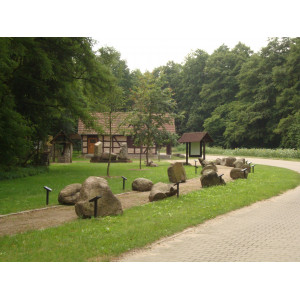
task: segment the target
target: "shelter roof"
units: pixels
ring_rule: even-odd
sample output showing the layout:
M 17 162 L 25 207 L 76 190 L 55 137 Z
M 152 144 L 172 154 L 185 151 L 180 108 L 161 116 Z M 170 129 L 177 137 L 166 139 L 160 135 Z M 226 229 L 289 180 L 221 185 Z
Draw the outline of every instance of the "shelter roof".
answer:
M 207 132 L 191 132 L 189 133 L 184 133 L 178 141 L 178 142 L 182 143 L 193 142 L 198 142 L 202 141 L 207 142 L 213 142 L 212 138 L 210 136 Z
M 69 137 L 67 136 L 63 130 L 62 130 L 52 139 L 53 140 L 49 142 L 52 144 L 54 143 L 69 144 L 69 143 L 73 144 Z

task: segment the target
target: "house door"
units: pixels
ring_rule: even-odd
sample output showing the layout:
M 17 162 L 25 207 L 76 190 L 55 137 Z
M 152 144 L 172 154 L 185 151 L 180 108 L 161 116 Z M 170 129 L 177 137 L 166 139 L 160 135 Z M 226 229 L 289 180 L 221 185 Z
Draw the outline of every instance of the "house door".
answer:
M 98 138 L 96 137 L 88 137 L 88 154 L 94 154 L 94 147 L 95 143 L 99 142 L 98 141 Z

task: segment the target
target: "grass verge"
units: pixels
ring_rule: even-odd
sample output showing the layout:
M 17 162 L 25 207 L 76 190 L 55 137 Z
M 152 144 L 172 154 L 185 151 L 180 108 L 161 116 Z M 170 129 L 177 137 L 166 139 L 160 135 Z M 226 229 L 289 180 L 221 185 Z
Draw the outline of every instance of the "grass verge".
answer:
M 175 197 L 126 210 L 122 216 L 109 217 L 96 219 L 79 219 L 58 227 L 24 233 L 0 238 L 0 261 L 108 261 L 121 254 L 132 249 L 142 247 L 163 237 L 171 235 L 184 229 L 201 223 L 216 216 L 273 196 L 295 187 L 300 184 L 300 174 L 286 169 L 258 165 L 254 174 L 249 174 L 248 180 L 238 180 L 229 183 L 225 186 L 218 186 L 204 189 L 181 196 L 178 199 Z
M 105 176 L 107 164 L 101 163 L 93 163 L 87 162 L 75 162 L 71 164 L 52 164 L 49 168 L 49 172 L 30 177 L 7 180 L 0 181 L 0 214 L 6 214 L 31 209 L 45 207 L 46 193 L 42 186 L 53 188 L 50 194 L 50 205 L 58 205 L 58 194 L 65 186 L 74 183 L 81 183 L 90 176 Z M 110 178 L 106 178 L 113 193 L 115 194 L 130 191 L 133 180 L 139 177 L 147 178 L 151 180 L 155 183 L 160 182 L 168 182 L 167 168 L 171 165 L 167 162 L 162 161 L 157 163 L 160 167 L 147 167 L 143 165 L 141 170 L 139 170 L 139 162 L 135 161 L 132 163 L 112 163 L 110 169 Z M 193 167 L 185 167 L 188 179 L 195 177 Z M 125 191 L 124 192 L 121 175 L 127 178 Z

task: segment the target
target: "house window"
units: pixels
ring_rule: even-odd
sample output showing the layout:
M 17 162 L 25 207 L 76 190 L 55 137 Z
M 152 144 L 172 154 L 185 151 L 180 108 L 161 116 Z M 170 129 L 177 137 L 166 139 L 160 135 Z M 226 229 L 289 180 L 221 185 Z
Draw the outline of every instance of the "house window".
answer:
M 132 136 L 127 136 L 127 147 L 129 148 L 133 148 L 134 146 L 134 142 Z

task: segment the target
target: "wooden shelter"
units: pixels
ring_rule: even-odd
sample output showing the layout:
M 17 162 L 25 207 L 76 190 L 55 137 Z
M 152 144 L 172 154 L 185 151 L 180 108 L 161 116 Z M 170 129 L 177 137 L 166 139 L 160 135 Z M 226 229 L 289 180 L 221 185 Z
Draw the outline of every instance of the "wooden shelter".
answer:
M 58 159 L 58 163 L 72 163 L 73 144 L 70 138 L 61 130 L 53 139 L 50 143 L 53 145 L 52 154 L 52 158 L 54 163 L 57 155 Z
M 205 158 L 205 147 L 206 143 L 210 142 L 214 142 L 210 136 L 207 132 L 191 132 L 189 133 L 184 133 L 178 141 L 180 143 L 185 143 L 186 145 L 186 164 L 188 164 L 188 157 L 203 157 L 204 160 Z

